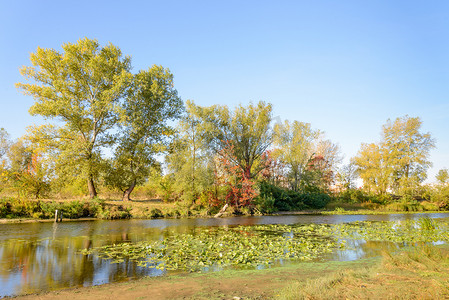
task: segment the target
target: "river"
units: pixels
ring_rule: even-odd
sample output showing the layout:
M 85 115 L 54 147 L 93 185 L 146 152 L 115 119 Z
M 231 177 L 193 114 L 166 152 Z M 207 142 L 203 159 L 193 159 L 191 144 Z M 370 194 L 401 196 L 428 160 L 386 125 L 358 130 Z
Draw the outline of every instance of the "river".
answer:
M 387 221 L 417 219 L 424 215 L 430 218 L 449 218 L 449 213 L 436 213 L 432 214 L 397 214 L 375 215 L 289 215 L 221 218 L 220 219 L 208 218 L 174 219 L 95 221 L 79 221 L 56 223 L 42 223 L 0 224 L 0 297 L 20 295 L 73 287 L 98 285 L 113 282 L 131 280 L 146 276 L 163 276 L 165 271 L 152 268 L 143 268 L 130 261 L 113 265 L 107 260 L 101 259 L 93 255 L 88 256 L 78 253 L 83 249 L 124 242 L 164 239 L 170 232 L 183 233 L 193 232 L 196 227 L 272 224 L 306 224 L 310 223 L 327 224 L 334 224 L 361 221 Z M 321 260 L 351 260 L 378 255 L 382 249 L 397 249 L 400 245 L 389 243 L 365 241 L 353 241 L 352 250 L 336 251 Z

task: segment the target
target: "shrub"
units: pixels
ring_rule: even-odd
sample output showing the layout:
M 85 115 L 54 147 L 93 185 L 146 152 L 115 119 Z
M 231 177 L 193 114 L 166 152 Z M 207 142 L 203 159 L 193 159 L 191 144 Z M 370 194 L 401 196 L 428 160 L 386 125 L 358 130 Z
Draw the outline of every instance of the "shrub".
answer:
M 11 200 L 9 199 L 1 199 L 0 204 L 0 218 L 5 218 L 12 214 L 12 209 Z
M 262 213 L 272 213 L 276 211 L 275 200 L 272 196 L 266 196 L 264 197 L 258 197 L 255 202 L 256 208 Z
M 434 230 L 438 228 L 438 224 L 432 219 L 428 217 L 422 217 L 418 219 L 418 223 L 421 229 L 424 230 L 430 231 Z
M 157 208 L 153 208 L 150 212 L 148 216 L 148 217 L 153 219 L 156 218 L 163 218 L 164 216 L 164 215 L 161 210 Z
M 267 211 L 271 210 L 273 211 L 278 210 L 282 211 L 301 210 L 310 208 L 315 209 L 322 209 L 332 199 L 328 194 L 319 192 L 313 193 L 302 193 L 290 190 L 283 189 L 265 182 L 262 182 L 259 188 L 260 192 L 257 200 L 258 208 Z
M 89 215 L 84 215 L 83 204 L 79 201 L 68 201 L 70 202 L 66 202 L 62 203 L 61 209 L 63 213 L 64 218 L 74 219 L 83 217 L 87 217 Z
M 431 198 L 432 202 L 437 203 L 438 206 L 442 209 L 449 209 L 449 184 L 445 184 L 447 185 L 442 185 L 437 187 L 433 192 L 431 196 Z
M 337 197 L 338 202 L 343 203 L 352 203 L 350 204 L 367 202 L 369 200 L 369 196 L 365 195 L 363 191 L 358 189 L 348 189 L 338 194 Z
M 421 206 L 419 202 L 414 199 L 410 196 L 403 196 L 399 201 L 388 204 L 385 208 L 388 210 L 395 211 L 409 211 L 411 212 L 422 211 L 424 210 L 423 206 Z
M 421 201 L 421 205 L 425 211 L 438 211 L 440 209 L 438 205 L 436 203 L 432 203 L 427 201 L 423 201 L 422 203 Z
M 329 202 L 330 202 L 331 198 L 328 194 L 322 193 L 310 193 L 308 194 L 302 194 L 304 204 L 311 208 L 318 209 L 324 208 Z
M 41 210 L 41 214 L 39 217 L 39 218 L 44 219 L 49 219 L 54 217 L 55 211 L 57 208 L 59 211 L 61 205 L 59 203 L 55 202 L 51 201 L 53 202 L 41 202 L 40 205 Z

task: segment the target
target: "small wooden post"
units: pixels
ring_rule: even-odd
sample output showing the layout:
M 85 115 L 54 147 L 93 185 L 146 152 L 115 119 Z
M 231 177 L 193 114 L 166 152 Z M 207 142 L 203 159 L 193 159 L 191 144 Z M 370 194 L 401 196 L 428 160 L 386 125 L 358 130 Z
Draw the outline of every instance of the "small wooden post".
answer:
M 56 210 L 55 211 L 55 222 L 62 222 L 62 211 Z

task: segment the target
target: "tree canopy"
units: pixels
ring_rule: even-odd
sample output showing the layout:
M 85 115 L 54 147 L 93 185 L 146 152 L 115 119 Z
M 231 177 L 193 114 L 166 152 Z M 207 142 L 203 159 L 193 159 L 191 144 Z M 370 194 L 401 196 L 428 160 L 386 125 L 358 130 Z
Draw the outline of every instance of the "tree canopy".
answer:
M 272 131 L 270 127 L 270 123 L 272 119 L 272 105 L 261 101 L 255 105 L 252 103 L 246 106 L 238 105 L 232 113 L 227 106 L 214 105 L 209 107 L 203 107 L 197 106 L 192 102 L 187 105 L 191 107 L 192 114 L 202 122 L 202 130 L 204 138 L 211 148 L 217 153 L 224 149 L 231 147 L 235 161 L 234 163 L 240 167 L 248 178 L 251 178 L 260 171 L 255 163 L 269 147 L 272 142 Z
M 137 181 L 141 181 L 148 173 L 148 168 L 152 161 L 153 154 L 161 150 L 157 147 L 171 131 L 166 121 L 177 118 L 182 109 L 182 103 L 173 84 L 173 76 L 168 69 L 158 66 L 154 66 L 145 71 L 141 71 L 134 75 L 130 74 L 131 66 L 130 56 L 123 56 L 119 48 L 111 44 L 101 47 L 97 41 L 84 38 L 75 43 L 67 43 L 62 46 L 63 52 L 59 52 L 53 49 L 38 48 L 36 52 L 30 55 L 32 66 L 22 68 L 21 72 L 24 77 L 35 81 L 31 83 L 18 83 L 17 87 L 26 94 L 33 96 L 35 102 L 30 109 L 31 115 L 40 115 L 48 119 L 56 119 L 56 124 L 32 128 L 30 135 L 48 148 L 52 148 L 54 155 L 58 157 L 58 161 L 55 165 L 60 167 L 61 173 L 67 173 L 67 167 L 87 180 L 89 193 L 91 198 L 97 195 L 95 180 L 105 166 L 102 156 L 102 148 L 115 147 L 115 159 L 108 170 L 109 174 L 107 182 L 116 187 L 126 186 L 124 198 L 128 199 Z M 121 173 L 117 176 L 113 176 L 114 170 Z
M 167 137 L 173 133 L 173 129 L 166 122 L 173 120 L 179 117 L 183 108 L 182 102 L 178 95 L 173 83 L 173 76 L 168 69 L 155 65 L 145 71 L 141 71 L 134 76 L 129 95 L 123 105 L 123 116 L 119 133 L 118 143 L 112 163 L 112 168 L 107 169 L 109 173 L 106 177 L 108 184 L 123 191 L 123 200 L 129 200 L 130 195 L 137 183 L 144 182 L 148 176 L 150 168 L 154 161 L 154 155 L 161 152 L 167 142 Z
M 419 118 L 415 117 L 404 116 L 393 121 L 388 120 L 382 129 L 382 140 L 377 144 L 363 144 L 361 149 L 358 154 L 354 159 L 354 163 L 358 168 L 358 172 L 363 180 L 366 188 L 381 193 L 385 193 L 389 190 L 401 193 L 413 193 L 413 189 L 426 178 L 426 171 L 431 165 L 429 158 L 430 150 L 435 146 L 435 142 L 429 133 L 424 133 L 420 132 L 422 122 Z
M 313 158 L 315 145 L 314 144 L 319 136 L 319 131 L 312 129 L 310 124 L 297 121 L 291 123 L 287 120 L 282 124 L 275 124 L 274 129 L 274 144 L 276 148 L 274 152 L 274 156 L 283 161 L 288 169 L 288 178 L 290 178 L 290 185 L 293 190 L 297 191 L 300 187 L 300 181 L 304 178 L 308 163 Z

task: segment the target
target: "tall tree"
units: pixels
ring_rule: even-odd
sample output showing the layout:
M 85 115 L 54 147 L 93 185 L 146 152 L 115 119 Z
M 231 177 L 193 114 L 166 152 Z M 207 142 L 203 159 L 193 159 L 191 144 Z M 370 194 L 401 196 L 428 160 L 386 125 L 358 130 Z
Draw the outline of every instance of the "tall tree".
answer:
M 304 191 L 313 191 L 328 192 L 335 180 L 336 173 L 338 166 L 341 162 L 342 158 L 340 154 L 340 147 L 336 144 L 329 140 L 324 138 L 324 134 L 321 133 L 315 145 L 313 155 L 308 162 L 306 173 L 306 179 L 302 182 Z
M 34 83 L 19 83 L 15 85 L 27 95 L 31 95 L 36 101 L 30 109 L 31 115 L 40 115 L 47 119 L 56 119 L 61 125 L 55 128 L 48 137 L 56 141 L 55 145 L 70 154 L 71 159 L 65 163 L 75 163 L 82 168 L 82 172 L 87 182 L 91 199 L 97 195 L 94 180 L 99 167 L 99 161 L 101 147 L 110 145 L 113 140 L 109 130 L 114 128 L 119 120 L 121 109 L 120 102 L 126 94 L 131 77 L 130 70 L 130 60 L 128 56 L 123 57 L 120 49 L 112 44 L 101 47 L 97 41 L 84 38 L 75 43 L 67 43 L 62 46 L 63 52 L 59 52 L 53 49 L 38 48 L 36 52 L 30 55 L 32 67 L 22 67 L 21 72 L 25 78 L 34 80 Z
M 10 148 L 11 143 L 10 138 L 8 133 L 4 128 L 0 128 L 0 193 L 8 184 L 8 178 L 6 170 L 6 155 L 8 152 Z
M 295 121 L 291 123 L 287 120 L 282 124 L 276 124 L 274 127 L 274 143 L 276 150 L 272 153 L 276 158 L 280 159 L 287 168 L 287 176 L 289 179 L 291 190 L 298 191 L 300 187 L 300 182 L 303 178 L 306 171 L 308 163 L 314 154 L 315 143 L 320 133 L 319 131 L 312 129 L 310 123 L 306 123 Z
M 383 142 L 384 146 L 388 151 L 393 170 L 393 189 L 402 193 L 408 190 L 413 190 L 416 186 L 427 178 L 427 170 L 432 165 L 429 159 L 430 150 L 435 147 L 435 142 L 430 133 L 420 133 L 422 122 L 418 117 L 405 116 L 400 118 L 396 118 L 394 122 L 389 119 L 383 127 Z
M 27 141 L 25 137 L 12 144 L 9 149 L 8 153 L 9 167 L 7 171 L 9 182 L 18 193 L 19 195 L 32 196 L 39 198 L 47 195 L 50 189 L 49 181 L 51 176 L 49 168 L 43 159 L 43 153 L 41 153 L 39 148 L 32 145 Z
M 202 122 L 201 126 L 202 136 L 214 152 L 218 154 L 223 150 L 231 147 L 233 150 L 233 163 L 242 169 L 245 177 L 250 179 L 257 175 L 261 170 L 256 162 L 260 159 L 272 142 L 272 132 L 270 128 L 270 124 L 272 117 L 272 105 L 261 101 L 257 105 L 251 104 L 247 106 L 238 105 L 233 112 L 230 112 L 227 106 L 222 106 L 216 105 L 208 107 L 203 107 L 197 106 L 192 102 L 188 103 L 188 108 L 190 105 L 192 114 Z
M 179 117 L 183 109 L 183 104 L 173 84 L 173 76 L 169 70 L 160 66 L 154 65 L 146 71 L 141 71 L 134 76 L 129 96 L 124 103 L 124 112 L 121 124 L 119 142 L 115 152 L 114 163 L 111 174 L 115 173 L 114 180 L 108 180 L 112 185 L 119 188 L 123 191 L 123 200 L 128 200 L 136 184 L 144 182 L 154 161 L 154 156 L 165 148 L 169 136 L 173 133 L 173 129 L 168 125 L 169 121 Z
M 362 147 L 358 154 L 353 160 L 358 169 L 359 174 L 363 180 L 365 188 L 370 189 L 378 193 L 384 193 L 388 190 L 394 191 L 403 194 L 413 194 L 419 184 L 425 180 L 427 175 L 427 170 L 431 165 L 429 158 L 430 150 L 435 147 L 435 142 L 429 133 L 420 133 L 422 123 L 420 119 L 405 116 L 391 121 L 389 119 L 382 129 L 382 140 L 376 144 L 362 144 Z
M 214 156 L 209 150 L 202 137 L 200 127 L 200 120 L 191 114 L 191 102 L 187 100 L 187 112 L 180 121 L 178 125 L 176 137 L 170 147 L 170 150 L 166 158 L 167 167 L 175 182 L 174 188 L 176 193 L 185 201 L 193 204 L 198 199 L 200 195 L 208 190 L 213 185 L 214 179 L 214 173 L 213 160 Z
M 362 144 L 361 148 L 356 156 L 352 159 L 352 163 L 357 167 L 357 172 L 362 180 L 364 189 L 370 193 L 385 194 L 390 186 L 392 172 L 393 170 L 389 160 L 388 153 L 385 148 L 374 143 L 369 144 Z
M 324 138 L 324 134 L 318 130 L 313 130 L 310 124 L 296 121 L 292 122 L 286 121 L 282 124 L 276 124 L 274 128 L 274 144 L 276 148 L 273 153 L 282 163 L 286 168 L 286 175 L 289 180 L 291 189 L 295 191 L 304 190 L 327 190 L 333 181 L 335 171 L 337 166 L 340 161 L 339 146 Z
M 343 166 L 340 169 L 337 173 L 336 177 L 340 188 L 340 190 L 344 190 L 353 189 L 356 187 L 357 174 L 357 170 L 355 165 L 351 162 L 350 163 Z
M 444 169 L 440 169 L 435 177 L 436 177 L 438 183 L 443 185 L 447 183 L 449 183 L 449 170 L 446 168 L 442 168 Z

